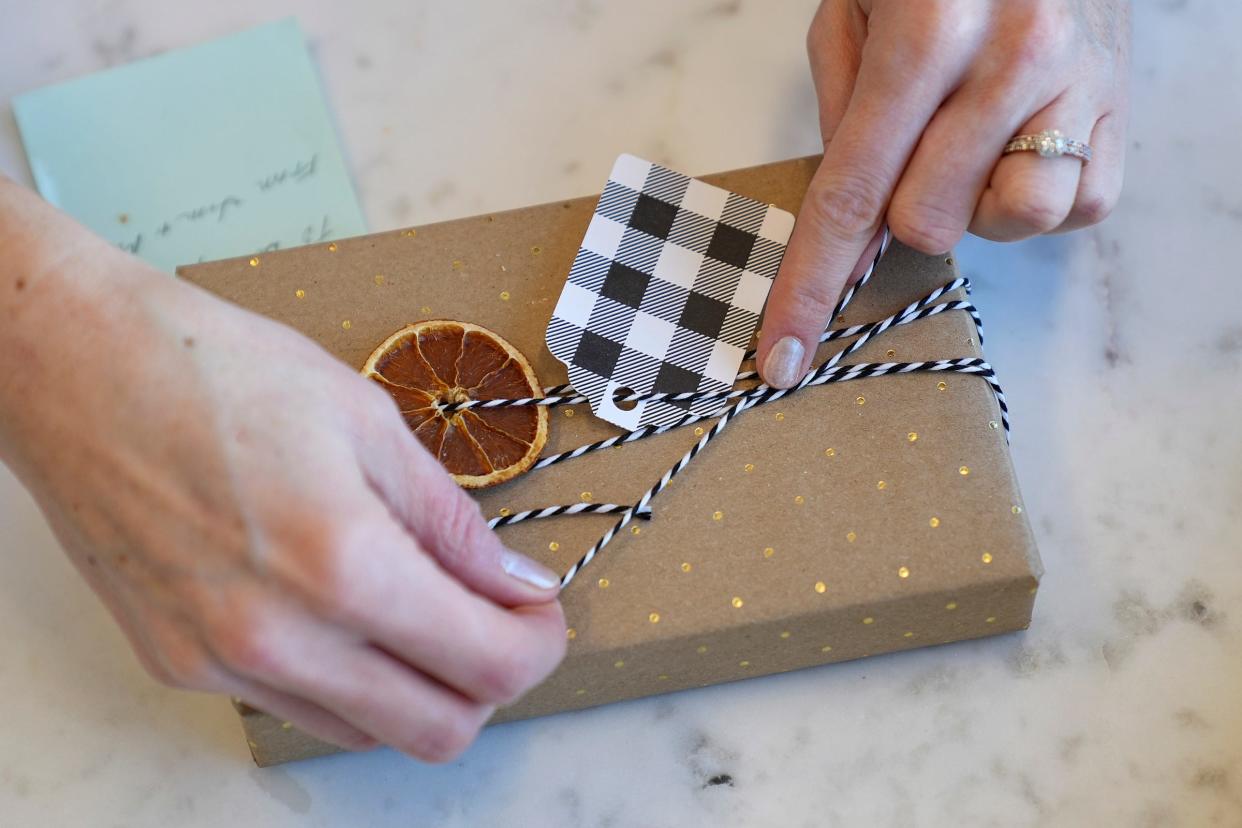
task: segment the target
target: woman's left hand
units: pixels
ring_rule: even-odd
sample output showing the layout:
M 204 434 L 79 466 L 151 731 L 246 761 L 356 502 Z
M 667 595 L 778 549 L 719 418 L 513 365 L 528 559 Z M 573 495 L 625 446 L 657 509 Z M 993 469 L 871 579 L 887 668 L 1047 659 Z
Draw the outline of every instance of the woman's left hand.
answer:
M 897 239 L 929 255 L 947 252 L 967 230 L 996 241 L 1014 241 L 1042 233 L 1075 230 L 1103 220 L 1117 201 L 1121 187 L 1128 102 L 1129 0 L 823 0 L 809 31 L 807 48 L 818 95 L 824 158 L 811 183 L 785 257 L 767 303 L 759 349 L 760 374 L 773 387 L 790 387 L 803 376 L 845 284 L 859 276 L 879 245 L 879 230 L 886 221 Z M 1012 136 L 1054 129 L 1093 146 L 1095 156 L 1088 165 L 1073 157 L 1044 158 L 1032 151 L 1001 155 Z

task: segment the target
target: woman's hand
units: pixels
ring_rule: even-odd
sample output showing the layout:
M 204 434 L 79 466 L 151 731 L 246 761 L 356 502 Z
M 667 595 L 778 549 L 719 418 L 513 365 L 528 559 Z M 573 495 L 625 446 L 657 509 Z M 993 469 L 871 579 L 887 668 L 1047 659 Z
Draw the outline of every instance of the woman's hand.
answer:
M 119 622 L 147 670 L 169 685 L 236 695 L 325 739 L 353 749 L 384 742 L 425 760 L 448 760 L 464 750 L 497 704 L 510 702 L 551 672 L 564 653 L 565 633 L 554 573 L 503 547 L 469 499 L 410 434 L 389 397 L 300 335 L 147 268 L 0 179 L 0 240 L 8 250 L 41 248 L 46 255 L 0 271 L 0 453 L 33 492 L 68 554 Z
M 1038 234 L 1078 229 L 1101 221 L 1115 205 L 1121 189 L 1128 99 L 1129 1 L 1122 0 L 823 0 L 809 31 L 808 50 L 819 102 L 824 158 L 810 186 L 767 306 L 759 348 L 760 373 L 772 386 L 790 387 L 802 377 L 844 286 L 863 271 L 879 244 L 878 230 L 886 220 L 896 238 L 928 255 L 947 252 L 967 230 L 994 241 L 1014 241 Z M 1088 165 L 1073 157 L 1045 158 L 1030 152 L 1000 155 L 1011 136 L 1058 128 L 1066 137 L 1090 143 L 1096 153 Z

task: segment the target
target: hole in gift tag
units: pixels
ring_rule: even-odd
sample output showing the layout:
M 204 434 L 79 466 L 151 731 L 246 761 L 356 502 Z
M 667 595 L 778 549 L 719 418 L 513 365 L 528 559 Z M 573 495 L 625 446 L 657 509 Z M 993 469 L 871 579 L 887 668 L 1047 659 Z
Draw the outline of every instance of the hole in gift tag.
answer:
M 623 411 L 631 411 L 637 406 L 637 402 L 633 400 L 625 400 L 622 398 L 635 395 L 635 392 L 631 389 L 622 387 L 617 389 L 614 393 L 613 404 L 619 409 Z

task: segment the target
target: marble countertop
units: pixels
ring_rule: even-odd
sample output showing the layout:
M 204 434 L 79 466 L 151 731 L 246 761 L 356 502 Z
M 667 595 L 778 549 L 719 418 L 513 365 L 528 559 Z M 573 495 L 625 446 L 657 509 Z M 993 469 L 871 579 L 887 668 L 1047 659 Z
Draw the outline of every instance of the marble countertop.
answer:
M 957 251 L 989 327 L 989 356 L 1004 378 L 1014 414 L 1013 453 L 1047 570 L 1030 632 L 716 687 L 490 729 L 460 762 L 427 767 L 387 751 L 262 770 L 252 767 L 235 715 L 223 699 L 162 689 L 144 675 L 108 616 L 67 564 L 30 498 L 0 466 L 0 625 L 5 631 L 0 649 L 0 823 L 7 825 L 681 826 L 686 825 L 1242 825 L 1242 324 L 1236 239 L 1242 234 L 1242 56 L 1236 44 L 1242 8 L 1232 0 L 1138 0 L 1134 108 L 1127 191 L 1115 215 L 1095 231 L 1004 247 L 969 240 Z M 593 192 L 619 151 L 633 151 L 695 174 L 810 153 L 817 147 L 813 95 L 804 65 L 803 38 L 812 0 L 657 0 L 343 4 L 256 0 L 178 5 L 146 0 L 0 0 L 0 98 L 296 12 L 309 35 L 370 225 L 382 229 Z M 0 170 L 29 182 L 10 110 L 0 112 Z

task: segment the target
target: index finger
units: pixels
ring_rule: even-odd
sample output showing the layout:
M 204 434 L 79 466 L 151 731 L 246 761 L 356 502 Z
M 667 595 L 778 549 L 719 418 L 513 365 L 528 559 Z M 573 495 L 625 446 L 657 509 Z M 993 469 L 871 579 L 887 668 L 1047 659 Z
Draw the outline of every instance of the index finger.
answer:
M 940 39 L 911 25 L 918 15 L 898 15 L 889 21 L 872 18 L 853 95 L 809 186 L 780 269 L 767 302 L 757 360 L 764 382 L 779 388 L 791 387 L 803 376 L 844 285 L 879 228 L 890 197 L 926 125 L 956 81 L 961 68 Z

